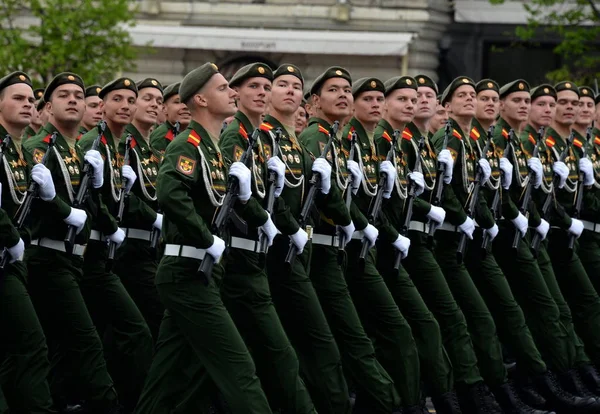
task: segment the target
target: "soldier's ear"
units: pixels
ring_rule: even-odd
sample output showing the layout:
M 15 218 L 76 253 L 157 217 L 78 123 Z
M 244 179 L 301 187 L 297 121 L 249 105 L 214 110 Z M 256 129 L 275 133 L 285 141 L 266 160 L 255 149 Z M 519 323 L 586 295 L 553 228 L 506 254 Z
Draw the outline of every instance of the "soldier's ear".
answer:
M 208 102 L 206 98 L 203 94 L 195 94 L 192 100 L 193 104 L 194 105 L 201 108 L 206 107 L 208 106 Z

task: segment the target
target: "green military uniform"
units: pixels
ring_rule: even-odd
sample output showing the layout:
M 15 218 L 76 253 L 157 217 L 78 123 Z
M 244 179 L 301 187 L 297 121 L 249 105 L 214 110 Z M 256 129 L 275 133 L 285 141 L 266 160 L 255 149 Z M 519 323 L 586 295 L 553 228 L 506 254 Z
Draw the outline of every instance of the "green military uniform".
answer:
M 99 190 L 101 197 L 101 207 L 91 220 L 92 231 L 84 257 L 83 276 L 80 282 L 80 287 L 90 313 L 99 332 L 103 334 L 110 324 L 112 334 L 111 344 L 107 344 L 107 362 L 122 403 L 127 409 L 132 409 L 137 401 L 152 360 L 152 336 L 144 318 L 118 276 L 107 268 L 108 249 L 105 237 L 116 232 L 118 224 L 113 216 L 116 212 L 119 200 L 120 172 L 122 160 L 117 150 L 117 143 L 108 127 L 102 134 L 98 150 L 104 159 L 104 184 Z M 128 79 L 122 78 L 107 84 L 99 94 L 102 99 L 110 91 L 121 89 L 130 89 L 138 93 L 134 83 Z M 89 151 L 100 133 L 99 128 L 95 127 L 76 142 L 82 153 Z M 134 194 L 129 197 L 128 211 L 139 211 L 134 204 L 140 201 Z
M 224 261 L 225 276 L 221 289 L 223 301 L 250 350 L 257 368 L 257 372 L 272 408 L 282 408 L 285 412 L 302 413 L 317 413 L 305 385 L 301 379 L 298 358 L 284 330 L 272 300 L 266 268 L 266 262 L 257 251 L 259 244 L 258 228 L 248 228 L 246 233 L 230 225 L 230 247 Z M 221 135 L 219 143 L 223 156 L 228 164 L 240 160 L 241 155 L 248 148 L 250 135 L 254 132 L 254 127 L 243 112 L 238 111 L 233 120 Z M 267 161 L 272 155 L 272 141 L 262 134 L 254 144 L 253 160 L 250 165 L 252 173 L 252 190 L 254 198 L 266 208 L 267 178 Z M 261 77 L 273 81 L 273 71 L 262 63 L 254 63 L 243 67 L 235 73 L 230 82 L 230 87 L 234 87 L 251 78 Z M 265 213 L 260 211 L 262 219 Z M 286 297 L 285 300 L 294 300 Z
M 188 389 L 198 385 L 197 376 L 192 383 L 180 381 L 181 371 L 190 360 L 190 353 L 194 356 L 192 364 L 197 365 L 200 376 L 208 375 L 222 393 L 232 412 L 242 414 L 270 414 L 270 409 L 255 372 L 255 367 L 249 352 L 222 301 L 219 290 L 223 277 L 223 267 L 216 262 L 212 274 L 212 280 L 206 285 L 197 274 L 198 266 L 214 240 L 209 228 L 217 208 L 222 204 L 226 190 L 227 169 L 216 143 L 218 137 L 212 137 L 198 122 L 192 121 L 186 130 L 177 136 L 168 148 L 157 180 L 157 198 L 164 213 L 163 236 L 166 245 L 165 254 L 158 267 L 156 282 L 160 297 L 166 309 L 159 335 L 156 353 L 136 412 L 142 414 L 172 412 Z M 181 99 L 186 102 L 218 72 L 214 64 L 207 63 L 187 75 L 182 82 Z M 251 226 L 256 227 L 264 223 L 267 215 L 257 201 L 252 198 L 246 203 L 236 203 L 235 210 Z
M 13 411 L 20 412 L 51 413 L 52 400 L 47 380 L 50 367 L 45 336 L 26 288 L 27 269 L 21 258 L 3 268 L 0 278 L 0 330 L 3 334 L 3 339 L 0 343 L 0 385 Z M 0 245 L 2 249 L 13 247 L 22 239 L 29 245 L 30 240 L 28 231 L 24 230 L 22 236 L 11 221 L 25 197 L 29 176 L 29 167 L 21 155 L 21 137 L 16 143 L 12 137 L 10 143 L 4 150 L 1 161 L 0 182 L 2 193 L 0 216 Z M 0 79 L 0 91 L 12 85 L 21 83 L 31 86 L 31 81 L 25 73 L 15 72 Z M 9 135 L 2 125 L 0 125 L 0 145 Z M 8 251 L 4 250 L 4 254 L 9 255 Z
M 167 120 L 155 128 L 151 133 L 149 142 L 152 149 L 163 155 L 170 142 L 174 139 L 176 135 L 173 124 Z M 181 83 L 177 82 L 166 87 L 163 96 L 163 102 L 167 102 L 168 99 L 175 95 L 179 94 L 179 90 Z
M 23 131 L 22 138 L 25 140 L 31 137 L 36 135 L 38 133 L 30 126 L 32 125 L 28 125 Z

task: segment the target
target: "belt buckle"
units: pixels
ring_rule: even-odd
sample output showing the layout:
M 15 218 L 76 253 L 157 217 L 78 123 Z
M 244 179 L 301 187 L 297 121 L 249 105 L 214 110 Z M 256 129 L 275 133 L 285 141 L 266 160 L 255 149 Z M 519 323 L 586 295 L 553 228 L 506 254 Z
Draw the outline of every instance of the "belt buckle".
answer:
M 332 235 L 332 246 L 339 246 L 339 237 L 338 235 L 334 235 L 333 237 Z
M 308 224 L 305 228 L 305 230 L 307 234 L 309 240 L 311 240 L 313 236 L 313 227 L 309 225 Z

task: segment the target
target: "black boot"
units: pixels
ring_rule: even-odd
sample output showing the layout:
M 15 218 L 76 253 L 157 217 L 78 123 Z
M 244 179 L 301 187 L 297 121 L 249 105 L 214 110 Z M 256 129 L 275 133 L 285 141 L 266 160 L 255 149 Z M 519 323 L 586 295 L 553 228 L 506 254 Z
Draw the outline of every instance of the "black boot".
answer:
M 539 410 L 529 407 L 521 401 L 511 383 L 506 383 L 494 389 L 493 392 L 496 397 L 497 401 L 503 410 L 505 414 L 556 414 L 553 412 Z
M 466 389 L 458 391 L 458 396 L 460 404 L 460 407 L 463 413 L 476 414 L 502 414 L 502 410 L 485 384 L 481 381 L 477 383 L 464 388 Z
M 562 373 L 557 376 L 560 384 L 565 390 L 576 396 L 584 398 L 592 398 L 596 400 L 596 396 L 591 393 L 583 384 L 577 370 L 573 369 Z
M 578 367 L 578 372 L 582 381 L 584 385 L 592 394 L 596 396 L 600 396 L 600 376 L 597 371 L 595 366 L 591 364 L 586 364 Z
M 534 383 L 538 391 L 547 400 L 548 409 L 556 410 L 560 414 L 571 414 L 595 412 L 596 401 L 592 398 L 583 398 L 575 396 L 561 388 L 556 378 L 551 372 L 547 373 L 534 378 Z
M 451 391 L 436 397 L 433 397 L 432 400 L 434 406 L 437 414 L 458 414 L 462 413 L 456 393 L 457 392 Z
M 548 409 L 548 405 L 546 399 L 538 392 L 530 379 L 521 377 L 513 383 L 515 390 L 520 398 L 524 403 L 530 407 L 540 410 Z
M 414 405 L 416 406 L 403 407 L 401 413 L 404 414 L 428 414 L 428 410 L 420 405 Z

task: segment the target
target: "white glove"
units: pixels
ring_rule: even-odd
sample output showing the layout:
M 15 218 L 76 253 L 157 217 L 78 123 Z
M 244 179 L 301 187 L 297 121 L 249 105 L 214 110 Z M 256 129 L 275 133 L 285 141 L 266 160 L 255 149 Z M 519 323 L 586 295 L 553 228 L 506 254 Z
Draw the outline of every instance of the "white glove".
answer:
M 486 159 L 481 159 L 478 161 L 478 165 L 481 170 L 482 174 L 482 184 L 485 184 L 489 179 L 491 175 L 491 167 L 489 163 Z
M 42 164 L 37 164 L 33 166 L 31 173 L 31 177 L 39 186 L 39 194 L 41 199 L 45 201 L 49 201 L 53 200 L 56 195 L 56 193 L 51 173 L 49 169 Z
M 379 232 L 373 225 L 369 224 L 368 223 L 367 227 L 362 230 L 364 238 L 366 238 L 369 242 L 369 248 L 371 248 L 375 245 Z
M 583 231 L 584 227 L 583 223 L 579 220 L 574 218 L 572 218 L 572 223 L 567 232 L 579 238 Z
M 249 200 L 251 196 L 251 173 L 249 169 L 243 163 L 239 162 L 234 162 L 231 166 L 229 170 L 229 175 L 237 178 L 239 184 L 238 195 L 238 199 L 244 202 Z
M 320 175 L 321 187 L 320 189 L 323 194 L 328 194 L 330 190 L 331 186 L 331 166 L 326 159 L 322 158 L 317 158 L 312 165 L 312 169 L 313 173 L 317 173 Z
M 509 160 L 504 157 L 500 159 L 499 167 L 503 174 L 501 178 L 502 186 L 505 190 L 509 189 L 512 183 L 513 173 L 513 167 Z
M 585 186 L 589 186 L 593 185 L 595 181 L 593 167 L 592 162 L 587 158 L 581 158 L 579 161 L 579 167 L 580 171 L 584 174 L 584 178 L 583 183 Z
M 163 216 L 163 214 L 157 213 L 157 217 L 155 221 L 152 226 L 157 229 L 160 230 L 162 230 Z
M 445 149 L 440 151 L 437 157 L 438 162 L 445 165 L 445 169 L 444 176 L 443 180 L 445 184 L 449 184 L 452 180 L 453 170 L 454 161 L 451 154 L 449 150 Z
M 444 209 L 440 207 L 434 206 L 432 205 L 430 210 L 427 214 L 427 218 L 434 222 L 441 225 L 444 221 L 446 216 L 446 213 Z
M 276 198 L 280 196 L 282 192 L 284 187 L 285 173 L 286 168 L 284 163 L 282 162 L 278 156 L 272 156 L 267 162 L 267 167 L 269 171 L 273 171 L 276 175 L 274 196 Z
M 420 172 L 415 172 L 412 172 L 407 175 L 408 179 L 412 180 L 413 184 L 416 185 L 416 189 L 415 194 L 417 197 L 423 193 L 424 191 L 425 183 L 423 174 Z
M 206 250 L 206 254 L 208 254 L 214 258 L 215 263 L 218 263 L 225 249 L 225 244 L 224 240 L 223 240 L 217 236 L 213 235 L 213 244 Z
M 104 167 L 104 161 L 100 154 L 97 150 L 89 150 L 84 156 L 85 161 L 89 163 L 93 169 L 93 178 L 92 183 L 94 188 L 98 188 L 102 187 L 103 183 Z
M 517 230 L 521 233 L 521 237 L 523 237 L 526 235 L 528 227 L 528 221 L 526 217 L 521 213 L 519 212 L 518 216 L 515 218 L 511 220 L 511 221 Z
M 355 195 L 356 193 L 360 187 L 363 177 L 363 175 L 358 164 L 354 161 L 350 159 L 347 163 L 347 168 L 350 173 L 352 176 L 352 190 Z
M 126 183 L 125 192 L 129 193 L 134 184 L 137 179 L 137 175 L 134 172 L 130 165 L 123 165 L 122 170 L 122 177 L 126 179 Z
M 553 172 L 557 175 L 558 175 L 560 179 L 558 187 L 560 189 L 564 187 L 566 180 L 569 174 L 569 170 L 567 166 L 562 162 L 560 161 L 556 161 L 553 165 Z
M 386 176 L 383 192 L 383 198 L 390 199 L 391 195 L 397 175 L 397 171 L 391 162 L 386 160 L 380 164 L 380 173 L 384 173 Z
M 66 224 L 75 226 L 77 229 L 76 233 L 79 234 L 83 228 L 86 222 L 87 218 L 87 213 L 83 210 L 75 208 L 71 208 L 69 216 L 63 220 Z
M 351 221 L 349 225 L 345 226 L 341 226 L 341 230 L 344 232 L 345 236 L 346 244 L 351 240 L 355 230 L 355 227 L 352 221 Z M 344 247 L 346 246 L 341 246 Z
M 25 247 L 24 243 L 22 239 L 18 239 L 20 240 L 13 246 L 7 249 L 11 257 L 10 262 L 11 263 L 15 262 L 16 261 L 22 261 L 25 249 Z
M 401 258 L 403 259 L 407 257 L 409 250 L 410 245 L 411 243 L 410 239 L 401 235 L 399 235 L 397 239 L 393 244 L 394 247 L 401 252 Z
M 298 253 L 296 254 L 300 254 L 302 253 L 305 246 L 308 241 L 308 235 L 306 231 L 304 231 L 301 227 L 297 232 L 290 236 L 291 241 L 297 249 Z
M 267 237 L 268 243 L 269 248 L 273 243 L 273 239 L 274 239 L 278 232 L 278 231 L 271 218 L 269 214 L 270 213 L 267 213 L 268 217 L 267 221 L 263 225 L 259 227 L 258 232 L 259 230 L 259 234 L 263 234 Z
M 117 247 L 118 248 L 119 248 L 125 239 L 126 236 L 125 233 L 121 228 L 117 228 L 117 229 L 113 234 L 106 236 L 109 241 L 116 243 Z
M 473 239 L 473 235 L 475 228 L 474 220 L 473 220 L 469 217 L 467 217 L 465 221 L 460 225 L 458 227 L 460 231 L 467 235 L 468 238 L 472 240 Z
M 543 241 L 546 237 L 550 227 L 549 223 L 545 220 L 541 218 L 541 223 L 535 229 L 536 232 L 540 234 L 541 238 Z
M 538 188 L 541 186 L 543 178 L 543 167 L 539 158 L 535 157 L 532 157 L 527 160 L 527 164 L 529 168 L 534 174 L 534 188 Z
M 484 229 L 484 231 L 488 234 L 490 242 L 491 241 L 493 241 L 497 235 L 499 231 L 497 224 L 494 224 L 493 227 L 492 227 L 488 229 Z

